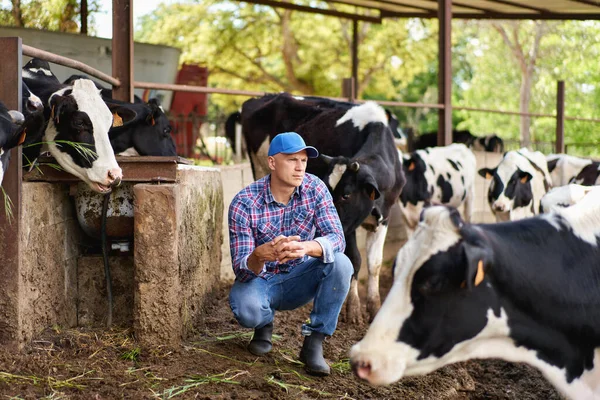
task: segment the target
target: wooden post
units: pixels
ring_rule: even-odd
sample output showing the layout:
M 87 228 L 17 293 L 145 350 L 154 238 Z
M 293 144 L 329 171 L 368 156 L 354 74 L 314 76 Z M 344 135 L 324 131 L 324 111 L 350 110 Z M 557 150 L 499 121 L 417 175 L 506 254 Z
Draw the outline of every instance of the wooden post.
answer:
M 451 93 L 452 76 L 451 67 L 451 22 L 452 18 L 451 5 L 451 0 L 438 0 L 439 39 L 438 96 L 438 102 L 444 105 L 444 109 L 439 109 L 438 114 L 438 138 L 437 143 L 440 147 L 452 143 L 452 116 Z
M 2 183 L 5 192 L 12 202 L 12 218 L 6 215 L 4 206 L 0 206 L 0 275 L 2 279 L 2 285 L 0 285 L 0 344 L 14 348 L 18 347 L 20 340 L 19 317 L 19 281 L 21 270 L 21 250 L 20 246 L 21 228 L 22 170 L 22 158 L 21 146 L 11 150 L 10 162 Z M 9 109 L 21 111 L 22 88 L 21 83 L 22 55 L 22 41 L 20 37 L 5 37 L 0 39 L 0 46 L 3 50 L 3 59 L 0 65 L 0 99 Z M 4 197 L 1 191 L 0 197 Z
M 352 77 L 354 81 L 353 84 L 353 92 L 355 96 L 358 93 L 358 65 L 359 61 L 358 54 L 358 20 L 354 19 L 353 22 L 352 60 Z
M 557 81 L 557 101 L 556 124 L 556 135 L 555 152 L 560 154 L 566 152 L 564 141 L 564 125 L 565 117 L 564 112 L 565 82 L 563 81 Z
M 80 33 L 84 35 L 87 35 L 88 31 L 88 4 L 87 0 L 80 0 L 80 18 L 81 20 Z
M 113 88 L 113 98 L 122 101 L 133 102 L 133 84 L 134 80 L 133 57 L 133 0 L 113 0 L 113 26 L 112 49 L 112 74 L 120 80 L 121 86 Z
M 355 98 L 356 98 L 356 94 L 354 90 L 355 86 L 354 79 L 352 78 L 344 78 L 342 84 L 342 97 L 343 97 L 347 98 L 349 102 L 354 102 Z

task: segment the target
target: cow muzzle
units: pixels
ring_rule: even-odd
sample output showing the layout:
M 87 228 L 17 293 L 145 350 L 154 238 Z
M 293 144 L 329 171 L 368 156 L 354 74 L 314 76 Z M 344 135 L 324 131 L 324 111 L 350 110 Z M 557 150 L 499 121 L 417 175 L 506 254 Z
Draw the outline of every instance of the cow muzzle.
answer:
M 121 184 L 122 178 L 122 172 L 121 168 L 113 168 L 108 171 L 107 176 L 108 181 L 110 186 L 113 187 L 118 186 Z
M 508 209 L 507 205 L 503 204 L 505 203 L 494 202 L 492 205 L 492 210 L 495 212 L 506 212 Z

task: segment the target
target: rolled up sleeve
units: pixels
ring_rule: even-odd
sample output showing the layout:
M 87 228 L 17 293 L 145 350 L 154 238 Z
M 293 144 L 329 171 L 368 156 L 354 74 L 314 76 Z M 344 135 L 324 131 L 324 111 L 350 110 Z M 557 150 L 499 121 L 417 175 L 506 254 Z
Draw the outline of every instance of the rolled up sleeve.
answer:
M 258 276 L 248 268 L 247 260 L 255 247 L 255 242 L 250 225 L 248 213 L 244 204 L 236 197 L 233 200 L 229 208 L 228 219 L 229 227 L 230 249 L 233 270 L 237 280 L 244 282 L 250 281 Z

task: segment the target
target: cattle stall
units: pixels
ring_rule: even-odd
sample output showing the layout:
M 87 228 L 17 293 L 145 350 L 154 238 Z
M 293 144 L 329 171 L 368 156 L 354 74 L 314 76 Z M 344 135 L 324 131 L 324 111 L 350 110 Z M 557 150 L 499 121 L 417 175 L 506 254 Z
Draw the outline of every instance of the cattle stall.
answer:
M 112 250 L 110 259 L 113 281 L 115 322 L 122 326 L 131 326 L 138 340 L 144 343 L 176 344 L 190 333 L 194 324 L 202 315 L 203 302 L 219 281 L 220 269 L 212 266 L 221 264 L 221 253 L 213 251 L 222 244 L 223 208 L 223 192 L 219 169 L 189 165 L 189 161 L 176 157 L 118 157 L 118 163 L 123 172 L 122 186 L 133 195 L 130 220 L 118 216 L 111 221 L 110 207 L 107 220 L 107 231 L 130 230 L 130 249 Z M 0 291 L 0 304 L 4 317 L 0 329 L 0 344 L 19 349 L 45 327 L 104 326 L 107 317 L 106 288 L 102 258 L 93 248 L 98 246 L 79 224 L 73 204 L 81 181 L 74 176 L 45 164 L 30 171 L 22 171 L 21 148 L 14 152 L 5 183 L 5 188 L 12 201 L 12 216 L 0 212 L 1 266 L 4 282 Z M 14 109 L 19 109 L 21 54 L 37 50 L 22 45 L 21 38 L 2 38 L 9 55 L 0 69 L 1 82 L 0 98 Z M 85 72 L 93 76 L 93 69 Z

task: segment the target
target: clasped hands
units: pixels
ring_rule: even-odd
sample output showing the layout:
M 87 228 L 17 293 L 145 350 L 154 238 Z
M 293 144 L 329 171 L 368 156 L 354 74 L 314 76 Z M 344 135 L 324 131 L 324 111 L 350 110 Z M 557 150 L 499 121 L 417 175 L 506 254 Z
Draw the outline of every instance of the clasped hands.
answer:
M 300 236 L 288 236 L 280 235 L 271 241 L 259 246 L 254 250 L 259 260 L 263 262 L 268 261 L 276 261 L 281 264 L 283 264 L 295 259 L 303 257 L 307 252 L 307 248 L 304 241 L 303 243 Z

